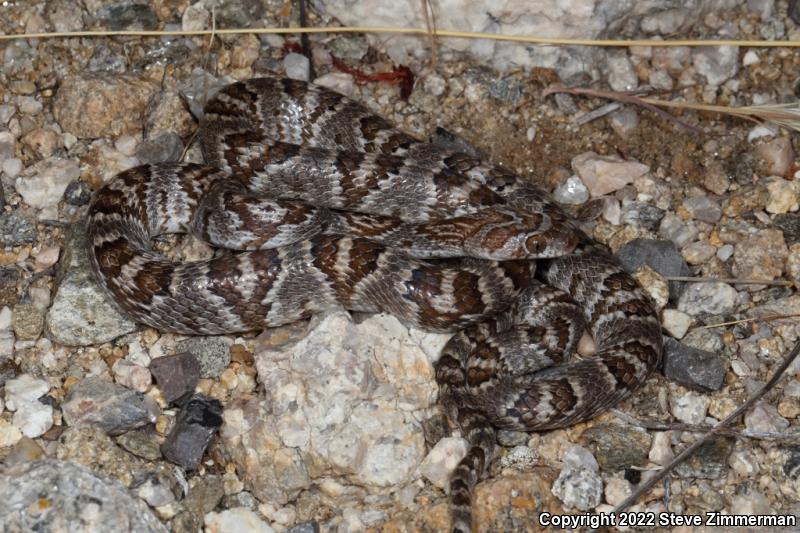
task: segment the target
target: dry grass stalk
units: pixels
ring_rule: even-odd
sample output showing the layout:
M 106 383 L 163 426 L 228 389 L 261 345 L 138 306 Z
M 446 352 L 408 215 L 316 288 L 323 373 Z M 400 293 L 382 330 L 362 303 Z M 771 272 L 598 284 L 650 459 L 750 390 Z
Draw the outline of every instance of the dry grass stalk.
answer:
M 688 39 L 664 40 L 635 39 L 621 40 L 544 37 L 524 35 L 503 35 L 481 32 L 468 32 L 436 29 L 388 27 L 333 26 L 329 27 L 263 28 L 232 28 L 215 30 L 218 35 L 258 34 L 299 34 L 322 33 L 378 33 L 416 35 L 452 38 L 480 39 L 546 45 L 614 47 L 646 46 L 653 47 L 702 46 L 738 46 L 756 48 L 774 48 L 779 47 L 796 48 L 800 47 L 800 40 L 773 41 L 769 40 L 742 40 L 730 39 L 710 40 Z M 89 37 L 130 36 L 160 37 L 165 36 L 206 36 L 212 34 L 212 30 L 122 30 L 114 31 L 99 30 L 95 31 L 60 32 L 40 32 L 25 34 L 16 34 L 0 35 L 0 40 Z

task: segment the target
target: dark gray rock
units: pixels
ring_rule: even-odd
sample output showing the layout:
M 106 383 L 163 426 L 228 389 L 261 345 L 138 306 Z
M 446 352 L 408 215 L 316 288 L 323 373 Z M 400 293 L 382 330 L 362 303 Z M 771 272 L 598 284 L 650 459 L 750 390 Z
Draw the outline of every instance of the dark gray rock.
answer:
M 158 19 L 156 14 L 152 7 L 146 4 L 139 4 L 126 1 L 106 6 L 99 10 L 96 15 L 98 19 L 102 20 L 109 29 L 114 31 L 123 30 L 153 30 L 157 29 Z
M 15 378 L 19 372 L 19 370 L 16 364 L 10 354 L 7 354 L 8 359 L 5 359 L 6 355 L 0 355 L 0 387 L 3 387 L 7 381 Z
M 800 241 L 800 213 L 777 214 L 773 220 L 773 225 L 782 231 L 787 245 L 796 243 Z
M 519 101 L 523 94 L 523 82 L 518 78 L 511 76 L 507 76 L 497 79 L 496 79 L 489 84 L 489 94 L 499 100 L 515 104 Z
M 594 449 L 594 455 L 601 469 L 606 472 L 616 472 L 632 466 L 640 466 L 647 463 L 652 437 L 647 433 L 634 427 L 613 423 L 602 423 L 591 427 L 582 433 L 581 439 L 589 442 Z
M 707 196 L 699 196 L 685 199 L 682 206 L 691 214 L 694 219 L 706 222 L 713 223 L 717 222 L 721 217 L 722 211 L 718 203 Z
M 521 431 L 503 430 L 499 430 L 497 433 L 497 441 L 504 447 L 525 446 L 530 438 L 530 434 Z
M 714 353 L 687 346 L 671 338 L 667 338 L 665 344 L 664 367 L 664 374 L 669 378 L 689 388 L 700 391 L 715 391 L 721 389 L 726 371 L 720 357 Z
M 196 358 L 200 365 L 200 375 L 204 378 L 216 378 L 228 365 L 231 359 L 230 350 L 233 341 L 226 337 L 211 336 L 207 337 L 191 337 L 176 344 L 176 352 L 189 352 Z
M 71 426 L 93 424 L 98 426 L 110 434 L 119 434 L 154 422 L 160 410 L 153 400 L 143 394 L 97 377 L 89 377 L 73 385 L 62 404 L 63 417 L 66 423 Z
M 675 471 L 677 475 L 687 478 L 717 479 L 725 475 L 728 469 L 728 459 L 733 449 L 733 440 L 726 438 L 717 438 L 704 443 L 690 458 L 676 467 Z M 675 450 L 677 454 L 681 450 Z
M 127 65 L 126 58 L 121 54 L 112 51 L 109 47 L 100 45 L 96 49 L 88 64 L 88 70 L 92 72 L 103 73 L 120 74 L 126 71 Z
M 200 378 L 200 365 L 196 358 L 189 351 L 180 354 L 152 359 L 149 368 L 167 402 L 172 403 L 193 392 Z
M 232 28 L 251 27 L 264 17 L 266 13 L 264 2 L 260 0 L 218 0 L 213 3 L 215 7 L 215 15 L 218 28 Z
M 6 213 L 0 214 L 0 246 L 18 246 L 35 242 L 38 236 L 38 232 L 35 223 L 32 218 L 25 215 L 18 211 L 13 211 Z
M 438 146 L 452 151 L 466 154 L 476 158 L 483 158 L 484 154 L 463 138 L 442 127 L 437 127 L 429 141 Z
M 65 202 L 74 206 L 79 206 L 86 205 L 92 197 L 92 192 L 88 184 L 81 180 L 75 180 L 68 184 L 63 197 Z
M 787 14 L 791 18 L 793 22 L 800 25 L 800 0 L 791 0 L 788 7 Z
M 116 440 L 119 445 L 127 451 L 141 458 L 152 461 L 158 460 L 162 458 L 159 437 L 151 427 L 127 432 L 119 436 Z
M 646 265 L 652 268 L 663 276 L 691 276 L 691 271 L 688 265 L 673 243 L 667 240 L 643 239 L 635 239 L 622 247 L 617 255 L 625 270 L 631 273 L 641 266 Z M 669 282 L 670 300 L 678 299 L 683 289 L 683 282 Z
M 785 456 L 785 460 L 783 466 L 783 471 L 785 476 L 791 479 L 796 479 L 800 478 L 800 446 L 790 446 L 783 449 Z
M 45 532 L 78 531 L 89 533 L 168 532 L 167 528 L 153 515 L 144 502 L 134 496 L 119 482 L 97 476 L 87 469 L 77 464 L 48 459 L 18 464 L 0 471 L 0 531 L 38 531 Z M 91 506 L 91 512 L 87 512 L 87 506 Z
M 148 139 L 139 145 L 136 155 L 141 162 L 152 164 L 168 162 L 175 162 L 179 160 L 184 150 L 184 144 L 180 136 L 172 132 L 165 132 L 152 139 Z
M 192 397 L 178 414 L 174 428 L 168 436 L 161 449 L 165 458 L 187 470 L 195 470 L 200 463 L 210 440 L 222 424 L 222 406 L 219 401 L 199 394 Z
M 634 202 L 624 206 L 622 210 L 622 220 L 624 223 L 636 225 L 652 231 L 657 231 L 659 227 L 660 222 L 664 216 L 664 211 L 655 206 L 649 204 Z

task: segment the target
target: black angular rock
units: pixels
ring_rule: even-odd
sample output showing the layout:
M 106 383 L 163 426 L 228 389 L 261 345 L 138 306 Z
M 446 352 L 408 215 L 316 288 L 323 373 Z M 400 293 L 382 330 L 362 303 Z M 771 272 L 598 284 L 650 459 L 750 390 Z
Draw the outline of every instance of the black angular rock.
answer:
M 670 338 L 665 338 L 664 374 L 670 379 L 692 389 L 704 392 L 715 391 L 721 389 L 726 371 L 720 357 L 715 353 L 691 347 Z
M 162 453 L 167 460 L 187 470 L 195 470 L 199 465 L 211 439 L 223 422 L 222 416 L 223 408 L 219 401 L 201 394 L 197 394 L 190 398 L 179 413 L 174 427 L 161 447 Z

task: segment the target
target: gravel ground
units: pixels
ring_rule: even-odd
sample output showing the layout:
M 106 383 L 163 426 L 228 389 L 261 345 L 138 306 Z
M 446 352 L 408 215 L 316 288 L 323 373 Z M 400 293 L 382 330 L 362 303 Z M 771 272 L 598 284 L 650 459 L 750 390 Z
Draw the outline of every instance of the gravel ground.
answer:
M 349 95 L 423 139 L 447 129 L 444 142 L 459 142 L 539 184 L 584 220 L 590 234 L 613 249 L 659 304 L 667 347 L 664 368 L 618 410 L 576 427 L 534 435 L 500 432 L 503 452 L 477 490 L 475 514 L 480 531 L 539 530 L 538 513 L 606 512 L 699 436 L 688 430 L 644 431 L 634 419 L 670 424 L 715 424 L 761 387 L 800 336 L 800 297 L 793 286 L 731 283 L 728 279 L 800 280 L 800 193 L 795 136 L 784 130 L 704 113 L 679 114 L 702 134 L 635 107 L 620 106 L 592 121 L 585 118 L 608 102 L 565 95 L 541 96 L 555 81 L 616 91 L 648 86 L 691 102 L 745 105 L 795 101 L 800 57 L 790 49 L 684 48 L 641 47 L 611 51 L 583 77 L 560 80 L 558 70 L 542 68 L 501 72 L 455 52 L 441 55 L 435 65 L 417 59 L 409 65 L 417 80 L 407 99 L 396 82 L 360 82 L 340 64 L 369 73 L 391 72 L 394 65 L 386 53 L 358 36 L 311 36 L 312 62 L 299 54 L 295 37 L 241 35 L 216 39 L 167 37 L 24 40 L 4 42 L 0 86 L 0 529 L 139 531 L 435 531 L 447 528 L 445 478 L 464 448 L 464 440 L 450 434 L 438 408 L 431 364 L 448 337 L 407 329 L 390 316 L 356 317 L 339 313 L 257 335 L 188 338 L 136 326 L 97 290 L 82 252 L 83 220 L 92 192 L 118 172 L 141 163 L 199 157 L 191 142 L 198 111 L 211 90 L 231 81 L 270 74 L 310 79 Z M 746 414 L 741 426 L 752 436 L 714 439 L 639 502 L 632 510 L 693 515 L 706 513 L 800 515 L 800 365 L 795 364 L 776 388 Z M 92 29 L 206 28 L 212 2 L 161 0 L 147 4 L 57 1 L 9 4 L 0 13 L 3 33 Z M 733 9 L 706 14 L 686 36 L 800 39 L 800 26 L 787 16 L 787 3 L 750 1 Z M 214 2 L 218 26 L 286 26 L 296 21 L 288 2 Z M 211 252 L 202 242 L 168 238 L 157 245 L 183 260 L 207 257 Z M 702 283 L 669 282 L 670 275 L 710 278 Z M 329 16 L 310 13 L 313 25 L 328 24 Z

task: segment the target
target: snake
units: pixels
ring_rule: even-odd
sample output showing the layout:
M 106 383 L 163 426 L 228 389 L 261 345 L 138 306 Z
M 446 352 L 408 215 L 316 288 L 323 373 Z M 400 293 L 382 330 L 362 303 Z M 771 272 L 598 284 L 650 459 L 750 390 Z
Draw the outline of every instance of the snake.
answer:
M 233 83 L 221 89 L 206 103 L 196 136 L 205 163 L 164 163 L 139 166 L 118 174 L 94 194 L 87 217 L 89 258 L 96 279 L 117 305 L 135 321 L 162 331 L 194 335 L 211 335 L 257 331 L 302 320 L 334 309 L 391 314 L 409 326 L 453 334 L 434 366 L 442 409 L 469 444 L 466 454 L 451 475 L 448 488 L 452 532 L 470 532 L 473 490 L 498 450 L 496 431 L 503 429 L 531 432 L 566 427 L 592 418 L 635 391 L 659 364 L 663 353 L 660 323 L 653 301 L 606 247 L 590 238 L 547 193 L 508 169 L 440 143 L 423 141 L 400 130 L 356 101 L 325 88 L 297 80 L 266 77 Z M 190 233 L 218 249 L 211 259 L 181 262 L 155 251 L 153 238 L 170 233 Z M 587 331 L 594 339 L 594 353 L 576 354 L 577 342 Z

